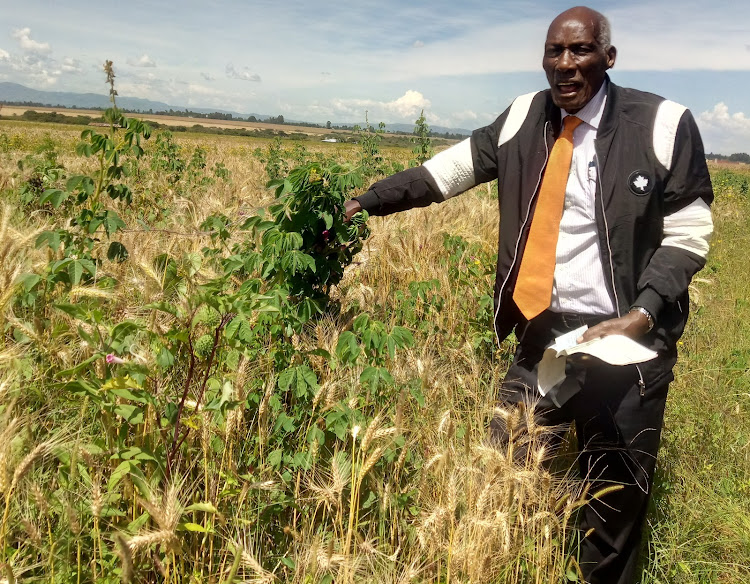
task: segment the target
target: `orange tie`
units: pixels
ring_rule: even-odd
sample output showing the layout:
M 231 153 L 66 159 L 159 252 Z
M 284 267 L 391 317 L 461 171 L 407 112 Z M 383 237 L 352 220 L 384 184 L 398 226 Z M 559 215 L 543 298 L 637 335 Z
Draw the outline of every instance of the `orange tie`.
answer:
M 542 182 L 528 238 L 521 263 L 513 296 L 515 303 L 529 321 L 550 306 L 556 258 L 556 249 L 566 190 L 573 150 L 573 131 L 583 120 L 574 116 L 565 116 L 561 133 L 552 148 Z

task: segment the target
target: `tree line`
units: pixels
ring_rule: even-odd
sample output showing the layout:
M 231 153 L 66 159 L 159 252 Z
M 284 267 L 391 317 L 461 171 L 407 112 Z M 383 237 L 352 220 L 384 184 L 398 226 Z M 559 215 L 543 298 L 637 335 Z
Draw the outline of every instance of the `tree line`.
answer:
M 750 154 L 746 153 L 734 153 L 728 156 L 719 154 L 710 153 L 706 155 L 706 160 L 721 161 L 738 162 L 743 163 L 750 164 Z

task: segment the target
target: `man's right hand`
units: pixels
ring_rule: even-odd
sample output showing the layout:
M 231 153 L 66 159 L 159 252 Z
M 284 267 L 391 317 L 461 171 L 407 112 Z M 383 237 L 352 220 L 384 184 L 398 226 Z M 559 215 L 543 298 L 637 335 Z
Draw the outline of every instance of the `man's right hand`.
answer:
M 348 223 L 354 215 L 362 210 L 360 203 L 356 199 L 351 199 L 345 202 L 345 221 Z

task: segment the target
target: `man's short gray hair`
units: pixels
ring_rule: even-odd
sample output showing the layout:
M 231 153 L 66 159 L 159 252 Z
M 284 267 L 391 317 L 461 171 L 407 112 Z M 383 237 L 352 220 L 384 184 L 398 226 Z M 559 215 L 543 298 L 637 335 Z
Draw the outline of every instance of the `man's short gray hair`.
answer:
M 606 51 L 611 47 L 611 26 L 609 20 L 605 16 L 600 14 L 597 38 L 596 39 L 598 44 Z

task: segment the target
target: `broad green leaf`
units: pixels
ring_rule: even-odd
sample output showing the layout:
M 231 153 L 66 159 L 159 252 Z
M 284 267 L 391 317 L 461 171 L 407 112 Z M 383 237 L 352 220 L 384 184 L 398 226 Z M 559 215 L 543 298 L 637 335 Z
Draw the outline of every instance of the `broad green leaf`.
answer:
M 388 354 L 391 359 L 393 359 L 395 355 L 396 345 L 396 341 L 392 335 L 389 335 L 387 339 L 387 344 Z
M 296 567 L 296 562 L 291 558 L 285 556 L 281 558 L 281 562 L 288 568 L 293 571 Z
M 108 483 L 108 491 L 112 492 L 117 485 L 133 468 L 137 468 L 135 464 L 131 460 L 126 460 L 119 464 L 110 476 Z
M 109 393 L 135 402 L 145 404 L 154 403 L 154 397 L 146 391 L 142 390 L 132 390 L 128 388 L 115 388 L 109 390 Z
M 278 382 L 279 388 L 285 391 L 293 390 L 298 397 L 303 397 L 318 387 L 316 374 L 306 365 L 299 365 L 284 370 L 279 376 Z
M 282 269 L 287 272 L 292 276 L 307 270 L 315 273 L 316 269 L 315 260 L 309 255 L 298 250 L 294 250 L 285 253 L 282 257 L 281 264 Z
M 100 513 L 100 517 L 106 518 L 117 517 L 125 517 L 126 513 L 118 508 L 108 505 L 104 505 Z
M 219 512 L 217 509 L 212 503 L 208 502 L 202 502 L 200 503 L 195 503 L 185 508 L 186 512 L 194 511 L 198 511 L 215 514 Z
M 253 331 L 248 321 L 243 316 L 237 316 L 228 324 L 225 330 L 225 336 L 230 339 L 236 339 L 246 343 L 251 342 L 253 338 Z
M 126 224 L 122 220 L 115 212 L 111 211 L 107 211 L 104 221 L 105 230 L 108 236 L 110 236 L 117 231 L 126 227 Z
M 25 273 L 18 277 L 17 283 L 22 285 L 25 292 L 29 292 L 41 281 L 41 277 L 37 274 L 31 273 Z
M 144 512 L 137 518 L 126 526 L 125 531 L 132 535 L 136 534 L 147 522 L 151 516 L 146 512 Z
M 122 349 L 140 329 L 139 325 L 130 321 L 125 321 L 117 324 L 112 330 L 110 336 L 110 343 L 112 348 L 119 353 Z
M 89 176 L 81 175 L 77 175 L 69 178 L 66 183 L 66 189 L 71 192 L 78 189 L 87 196 L 93 194 L 95 186 L 93 181 Z
M 83 266 L 79 260 L 75 260 L 70 263 L 68 268 L 68 272 L 71 284 L 77 286 L 80 282 L 84 271 Z
M 401 348 L 413 346 L 414 340 L 412 333 L 404 327 L 398 326 L 394 326 L 391 335 L 396 341 L 399 348 Z
M 306 323 L 317 314 L 322 314 L 324 307 L 324 302 L 319 299 L 306 297 L 297 305 L 297 316 L 302 323 Z
M 35 243 L 35 247 L 39 248 L 45 245 L 45 244 L 54 251 L 58 250 L 61 244 L 61 234 L 57 231 L 45 231 L 40 234 L 37 238 Z
M 275 468 L 279 467 L 281 463 L 283 455 L 283 451 L 281 449 L 277 449 L 268 454 L 267 461 L 269 465 Z
M 49 202 L 55 209 L 59 208 L 61 204 L 65 201 L 69 195 L 67 192 L 59 189 L 46 189 L 40 198 L 40 202 L 44 204 Z
M 128 460 L 135 460 L 156 461 L 156 459 L 152 453 L 146 450 L 139 447 L 132 446 L 122 451 L 117 455 L 117 459 Z
M 317 442 L 318 445 L 322 446 L 325 441 L 325 432 L 313 424 L 308 432 L 307 437 L 307 442 L 310 444 Z
M 175 306 L 167 302 L 157 302 L 144 305 L 143 308 L 157 310 L 170 314 L 176 317 L 180 316 L 179 315 L 178 308 Z
M 295 418 L 288 416 L 285 412 L 281 411 L 277 417 L 274 426 L 274 433 L 281 429 L 288 433 L 293 432 L 297 426 Z
M 67 377 L 76 373 L 83 369 L 87 369 L 93 363 L 97 360 L 105 357 L 104 352 L 98 352 L 87 359 L 66 370 L 55 373 L 55 378 L 62 378 Z M 84 393 L 96 392 L 87 382 L 81 380 L 77 380 L 82 384 L 89 386 L 83 389 Z M 76 383 L 75 381 L 70 383 Z
M 158 366 L 165 369 L 171 367 L 175 361 L 175 357 L 173 353 L 166 347 L 162 347 L 157 356 L 156 361 Z
M 356 363 L 360 350 L 356 335 L 350 331 L 344 331 L 339 336 L 336 349 L 336 355 L 342 362 L 350 364 Z
M 184 256 L 185 263 L 188 268 L 188 275 L 192 277 L 199 271 L 202 265 L 203 258 L 202 254 L 198 253 L 186 253 Z
M 117 262 L 122 262 L 128 259 L 129 253 L 127 249 L 121 242 L 113 241 L 110 245 L 107 252 L 107 257 L 110 261 Z
M 367 313 L 363 313 L 356 317 L 352 324 L 352 329 L 358 332 L 361 332 L 368 327 L 370 322 L 370 318 Z
M 205 527 L 195 523 L 189 522 L 185 522 L 187 523 L 182 523 L 178 524 L 178 530 L 182 529 L 187 531 L 203 533 L 212 533 L 214 532 L 213 528 L 209 527 Z
M 114 409 L 114 413 L 120 416 L 131 424 L 136 425 L 142 424 L 144 420 L 144 413 L 143 408 L 131 405 L 132 404 L 118 404 Z
M 53 305 L 55 308 L 64 312 L 75 319 L 85 322 L 90 322 L 90 316 L 87 310 L 82 305 L 65 303 L 58 303 Z

